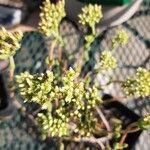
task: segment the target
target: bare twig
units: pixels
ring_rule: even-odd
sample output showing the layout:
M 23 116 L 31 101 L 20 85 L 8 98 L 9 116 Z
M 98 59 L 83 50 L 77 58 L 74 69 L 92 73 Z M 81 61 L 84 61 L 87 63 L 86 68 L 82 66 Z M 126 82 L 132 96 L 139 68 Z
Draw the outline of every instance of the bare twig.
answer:
M 128 134 L 131 133 L 133 133 L 139 131 L 140 129 L 141 128 L 137 127 L 136 128 L 129 131 Z
M 9 81 L 13 81 L 14 75 L 14 70 L 11 69 L 9 72 Z
M 59 44 L 58 49 L 58 58 L 59 62 L 61 62 L 62 56 L 62 48 Z
M 40 107 L 32 113 L 32 116 L 36 116 L 42 109 L 42 107 Z
M 105 145 L 104 144 L 109 140 L 112 138 L 112 134 L 107 135 L 109 136 L 99 138 L 91 137 L 87 138 L 89 137 L 75 138 L 66 138 L 68 137 L 62 138 L 66 141 L 81 142 L 85 143 L 98 144 L 103 150 L 105 147 Z
M 77 70 L 80 74 L 83 66 L 83 50 L 81 48 L 81 52 L 80 50 L 77 60 L 78 58 L 77 63 Z
M 53 58 L 54 50 L 56 43 L 54 40 L 51 44 L 49 51 L 49 59 L 52 60 Z
M 102 120 L 106 127 L 107 131 L 111 131 L 111 128 L 108 122 L 100 108 L 96 106 L 96 110 Z
M 62 70 L 64 74 L 65 73 L 68 67 L 68 62 L 69 61 L 65 60 L 64 61 Z
M 52 61 L 54 56 L 53 57 L 54 53 L 54 49 L 56 45 L 56 41 L 52 41 L 48 52 L 49 61 L 51 62 Z M 50 63 L 48 68 L 51 69 L 51 65 Z
M 128 134 L 131 133 L 136 132 L 140 130 L 139 127 L 138 127 L 136 122 L 135 122 L 131 124 L 127 127 L 122 136 L 119 143 L 122 144 L 123 144 Z
M 99 140 L 98 142 L 97 140 L 98 145 L 102 148 L 100 149 L 105 149 L 105 147 L 103 143 Z
M 9 81 L 13 81 L 14 75 L 15 64 L 13 56 L 12 55 L 9 59 L 9 65 L 10 69 L 9 74 Z

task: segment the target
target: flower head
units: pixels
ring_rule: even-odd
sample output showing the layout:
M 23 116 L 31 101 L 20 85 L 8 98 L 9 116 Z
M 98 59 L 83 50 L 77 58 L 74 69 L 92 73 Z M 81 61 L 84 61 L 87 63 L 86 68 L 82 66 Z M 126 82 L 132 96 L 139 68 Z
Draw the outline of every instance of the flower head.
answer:
M 142 68 L 138 68 L 137 71 L 137 78 L 135 79 L 130 79 L 130 78 L 123 82 L 123 87 L 126 92 L 127 95 L 135 95 L 144 97 L 145 96 L 149 96 L 150 94 L 150 71 L 146 70 L 148 69 Z
M 20 42 L 23 36 L 22 32 L 18 31 L 13 33 L 9 32 L 4 28 L 1 28 L 0 31 L 0 59 L 6 60 L 10 58 L 10 57 L 15 55 L 17 50 L 20 48 Z
M 114 48 L 119 44 L 126 44 L 127 43 L 129 38 L 127 32 L 123 30 L 119 30 L 114 38 L 113 37 L 112 44 L 113 49 Z
M 102 17 L 101 6 L 99 6 L 95 4 L 95 5 L 90 4 L 88 5 L 83 8 L 82 9 L 82 14 L 79 15 L 79 23 L 81 23 L 83 25 L 89 25 L 90 27 L 95 26 L 95 24 L 99 22 Z
M 147 129 L 150 125 L 150 114 L 149 114 L 147 115 L 146 115 L 142 118 L 138 120 L 138 125 L 140 129 Z
M 39 27 L 39 31 L 44 34 L 44 35 L 48 37 L 57 33 L 58 31 L 58 30 L 61 20 L 65 17 L 66 13 L 65 15 L 65 10 L 64 6 L 65 4 L 64 0 L 61 0 L 55 4 L 50 2 L 50 0 L 44 0 L 43 5 L 41 8 L 40 19 Z
M 104 51 L 104 53 L 103 51 L 100 57 L 100 69 L 104 70 L 113 69 L 117 67 L 117 59 L 116 61 L 115 57 L 113 57 L 112 53 L 108 51 Z

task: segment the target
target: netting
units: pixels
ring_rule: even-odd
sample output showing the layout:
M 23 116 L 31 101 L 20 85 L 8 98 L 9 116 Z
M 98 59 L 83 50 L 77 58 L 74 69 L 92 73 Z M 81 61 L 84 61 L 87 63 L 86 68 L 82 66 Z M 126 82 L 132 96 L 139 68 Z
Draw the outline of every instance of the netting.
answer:
M 134 76 L 135 72 L 138 67 L 145 67 L 150 69 L 150 12 L 150 0 L 145 0 L 139 9 L 131 19 L 119 26 L 107 29 L 98 27 L 96 32 L 100 34 L 92 46 L 92 51 L 91 60 L 88 65 L 93 66 L 95 63 L 95 56 L 98 57 L 101 51 L 111 49 L 111 40 L 114 35 L 119 28 L 123 28 L 129 33 L 130 39 L 127 45 L 120 47 L 115 51 L 115 55 L 117 59 L 119 64 L 118 68 L 112 71 L 107 72 L 97 78 L 99 82 L 103 82 L 108 80 L 110 75 L 121 80 L 127 77 L 127 75 Z M 28 150 L 41 149 L 47 149 L 44 142 L 40 141 L 34 134 L 33 130 L 27 130 L 28 126 L 26 119 L 17 111 L 9 121 L 0 122 L 0 149 L 5 150 L 9 149 L 14 150 L 23 150 L 30 149 Z M 16 64 L 16 74 L 18 74 L 25 71 L 29 71 L 31 73 L 43 72 L 46 68 L 45 64 L 45 60 L 47 53 L 47 47 L 44 40 L 40 34 L 35 32 L 30 33 L 25 33 L 22 43 L 22 47 L 20 51 L 15 58 Z M 73 23 L 65 19 L 61 26 L 61 32 L 67 44 L 66 51 L 76 51 L 82 46 L 82 42 L 80 33 Z M 150 99 L 148 96 L 144 101 L 141 99 L 136 99 L 132 97 L 126 102 L 127 106 L 134 110 L 137 114 L 143 115 L 150 112 Z M 149 137 L 149 132 L 146 131 L 142 133 L 137 144 L 134 149 L 139 150 L 137 149 L 149 150 L 150 144 Z M 104 92 L 108 93 L 122 97 L 124 94 L 121 89 L 119 83 L 115 83 L 107 87 Z M 23 101 L 19 97 L 18 98 L 19 101 Z

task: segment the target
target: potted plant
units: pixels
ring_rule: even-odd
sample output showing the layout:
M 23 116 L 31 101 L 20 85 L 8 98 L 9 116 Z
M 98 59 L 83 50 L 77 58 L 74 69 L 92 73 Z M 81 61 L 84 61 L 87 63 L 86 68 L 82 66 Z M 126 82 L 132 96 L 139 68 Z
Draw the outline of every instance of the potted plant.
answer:
M 102 9 L 103 17 L 99 24 L 101 26 L 109 27 L 110 26 L 115 26 L 120 24 L 126 21 L 135 13 L 142 1 L 143 0 L 75 0 L 69 1 L 71 0 L 66 0 L 66 8 L 67 16 L 73 21 L 77 23 L 78 21 L 78 17 L 77 17 L 80 12 L 81 12 L 81 8 L 87 4 L 91 3 L 92 4 L 100 4 L 102 5 Z
M 9 68 L 9 81 L 11 85 L 9 86 L 12 86 L 14 75 L 15 64 L 14 60 L 14 56 L 16 53 L 16 52 L 20 47 L 20 41 L 22 37 L 22 33 L 20 32 L 16 32 L 12 33 L 8 32 L 5 28 L 1 28 L 0 31 L 0 86 L 1 84 L 0 91 L 1 91 L 0 98 L 0 117 L 4 118 L 7 117 L 12 114 L 13 106 L 13 102 L 11 98 L 12 98 L 14 94 L 13 94 L 12 90 L 9 91 L 9 95 L 7 92 L 6 87 L 4 80 L 4 71 L 6 75 L 6 72 L 7 68 Z
M 28 71 L 16 76 L 16 81 L 20 91 L 20 95 L 24 98 L 24 102 L 37 104 L 38 108 L 29 114 L 25 108 L 23 112 L 28 114 L 35 124 L 40 129 L 42 138 L 47 140 L 54 139 L 59 147 L 59 149 L 63 149 L 67 145 L 73 142 L 78 149 L 78 143 L 84 143 L 82 149 L 84 149 L 88 146 L 98 149 L 115 150 L 123 149 L 127 148 L 128 144 L 126 140 L 129 134 L 136 132 L 137 137 L 137 131 L 148 128 L 150 124 L 150 115 L 148 114 L 142 118 L 134 114 L 134 117 L 129 119 L 131 112 L 130 110 L 124 108 L 122 104 L 116 101 L 116 99 L 107 95 L 103 96 L 103 87 L 109 84 L 98 86 L 96 78 L 97 74 L 117 67 L 117 62 L 113 54 L 113 52 L 118 45 L 125 44 L 128 40 L 127 34 L 122 30 L 117 33 L 112 40 L 112 51 L 103 51 L 95 66 L 87 71 L 84 71 L 90 59 L 90 53 L 91 45 L 96 37 L 95 26 L 98 21 L 102 18 L 102 13 L 99 11 L 101 6 L 95 5 L 89 5 L 83 8 L 82 12 L 79 16 L 81 25 L 87 25 L 91 28 L 91 32 L 84 36 L 85 42 L 83 48 L 76 53 L 67 52 L 61 49 L 65 46 L 65 42 L 59 32 L 59 27 L 61 20 L 65 17 L 64 0 L 60 1 L 56 4 L 52 3 L 48 0 L 44 0 L 40 16 L 41 20 L 39 24 L 39 31 L 45 36 L 45 40 L 49 48 L 48 55 L 46 62 L 48 67 L 46 71 L 40 74 L 30 74 Z M 137 70 L 137 77 L 120 81 L 128 96 L 129 95 L 148 96 L 150 93 L 149 86 L 150 76 L 150 72 L 142 67 Z M 123 109 L 127 111 L 128 115 L 123 114 L 123 118 L 120 116 Z M 57 46 L 57 51 L 54 50 Z M 104 101 L 101 99 L 108 99 Z M 55 56 L 56 52 L 58 56 Z M 119 113 L 119 119 L 117 116 Z

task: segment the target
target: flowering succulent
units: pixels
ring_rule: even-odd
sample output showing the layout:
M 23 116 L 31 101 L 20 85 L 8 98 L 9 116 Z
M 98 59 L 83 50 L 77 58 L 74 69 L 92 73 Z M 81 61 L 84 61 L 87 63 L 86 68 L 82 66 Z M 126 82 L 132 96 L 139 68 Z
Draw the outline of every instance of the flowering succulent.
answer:
M 95 134 L 101 137 L 100 132 L 102 133 L 102 135 L 107 132 L 107 136 L 113 132 L 112 137 L 115 142 L 112 146 L 112 148 L 109 145 L 108 139 L 106 143 L 108 143 L 108 149 L 114 149 L 115 150 L 127 148 L 127 144 L 124 143 L 124 134 L 127 135 L 124 131 L 122 133 L 122 124 L 118 121 L 112 130 L 110 126 L 106 119 L 101 110 L 97 106 L 102 103 L 99 93 L 99 89 L 96 84 L 94 78 L 87 74 L 82 78 L 82 72 L 77 72 L 71 68 L 69 70 L 68 67 L 73 65 L 68 63 L 65 67 L 64 62 L 57 58 L 53 59 L 53 50 L 57 41 L 62 44 L 62 39 L 59 33 L 59 25 L 62 19 L 65 15 L 64 6 L 64 0 L 59 0 L 56 4 L 52 3 L 48 0 L 45 0 L 41 9 L 41 15 L 40 13 L 41 21 L 39 24 L 39 31 L 48 37 L 49 36 L 53 36 L 55 40 L 53 40 L 52 45 L 49 52 L 50 56 L 47 60 L 48 64 L 52 63 L 53 65 L 49 66 L 45 73 L 37 74 L 32 75 L 27 72 L 21 74 L 16 76 L 16 81 L 17 81 L 21 96 L 24 98 L 24 102 L 34 102 L 39 104 L 41 109 L 40 113 L 38 112 L 36 116 L 36 120 L 41 130 L 42 135 L 44 139 L 50 136 L 59 138 L 68 137 L 72 140 L 77 139 L 91 138 L 94 139 L 96 144 L 102 145 L 102 149 L 104 147 L 99 138 L 97 140 Z M 82 9 L 82 14 L 79 15 L 80 23 L 83 25 L 87 25 L 91 27 L 92 33 L 85 36 L 85 43 L 84 47 L 85 53 L 85 62 L 89 59 L 88 56 L 89 49 L 96 36 L 95 26 L 99 21 L 102 17 L 101 6 L 95 5 L 90 4 Z M 122 84 L 128 95 L 136 94 L 140 95 L 145 96 L 149 95 L 150 91 L 150 72 L 143 68 L 139 68 L 137 71 L 137 79 L 133 80 L 129 79 Z M 113 51 L 103 51 L 100 57 L 100 61 L 98 65 L 98 70 L 104 70 L 113 69 L 117 67 L 117 62 L 113 55 Z M 113 50 L 120 44 L 124 44 L 128 41 L 128 37 L 125 31 L 121 30 L 117 34 L 112 41 L 112 46 Z M 149 124 L 149 115 L 143 119 L 141 119 L 136 123 L 141 129 L 145 129 Z M 100 119 L 96 119 L 99 114 Z M 101 132 L 101 128 L 104 132 Z M 60 68 L 63 66 L 65 68 Z M 98 134 L 95 133 L 98 131 Z
M 24 97 L 25 101 L 32 101 L 40 104 L 43 109 L 47 110 L 47 114 L 40 114 L 37 119 L 41 127 L 43 132 L 47 134 L 50 133 L 51 136 L 64 136 L 67 134 L 73 134 L 74 130 L 67 131 L 69 124 L 72 120 L 76 121 L 76 125 L 75 130 L 77 135 L 78 133 L 80 136 L 87 135 L 91 135 L 91 132 L 95 129 L 94 124 L 95 120 L 92 113 L 94 108 L 97 104 L 101 103 L 101 100 L 98 94 L 98 90 L 95 85 L 91 86 L 86 86 L 86 81 L 79 79 L 78 75 L 72 68 L 66 72 L 67 73 L 58 80 L 54 73 L 48 70 L 45 74 L 41 74 L 31 75 L 26 72 L 21 74 L 16 77 L 20 90 L 20 94 Z
M 130 79 L 130 78 L 123 82 L 123 87 L 126 92 L 127 95 L 135 95 L 145 97 L 145 96 L 149 96 L 150 94 L 150 71 L 146 70 L 148 69 L 142 68 L 138 68 L 137 71 L 137 78 L 135 79 Z
M 7 60 L 11 57 L 13 57 L 16 53 L 16 52 L 20 47 L 20 42 L 22 38 L 23 35 L 22 32 L 18 31 L 13 33 L 9 32 L 4 28 L 1 28 L 0 31 L 0 59 L 3 60 Z
M 117 47 L 119 43 L 120 44 L 126 44 L 127 43 L 129 38 L 127 32 L 122 29 L 123 30 L 119 30 L 116 35 L 113 39 L 112 41 L 112 45 L 113 49 Z
M 46 0 L 44 1 L 43 2 L 43 6 L 41 7 L 40 20 L 39 27 L 39 31 L 45 35 L 46 37 L 53 36 L 58 42 L 62 43 L 62 41 L 61 37 L 59 33 L 59 27 L 60 23 L 65 16 L 66 15 L 65 13 L 64 2 L 65 4 L 64 0 L 61 0 L 59 1 L 55 4 L 51 2 L 49 1 L 51 0 Z

